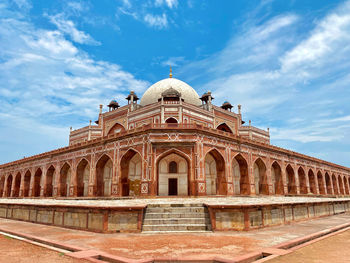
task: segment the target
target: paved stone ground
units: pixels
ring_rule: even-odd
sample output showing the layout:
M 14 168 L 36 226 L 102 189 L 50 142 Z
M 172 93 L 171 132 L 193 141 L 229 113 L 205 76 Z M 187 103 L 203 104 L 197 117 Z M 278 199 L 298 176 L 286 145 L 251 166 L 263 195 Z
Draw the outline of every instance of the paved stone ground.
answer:
M 76 259 L 66 256 L 62 253 L 57 252 L 43 247 L 41 247 L 22 241 L 6 236 L 0 234 L 0 245 L 1 257 L 0 261 L 8 263 L 25 263 L 29 262 L 38 263 L 48 263 L 46 262 L 55 263 L 89 263 L 85 260 Z
M 68 244 L 85 248 L 103 251 L 114 255 L 119 256 L 137 259 L 146 258 L 179 258 L 177 257 L 187 258 L 204 259 L 213 257 L 228 258 L 228 259 L 264 248 L 273 246 L 292 239 L 302 237 L 319 231 L 337 226 L 341 224 L 348 223 L 350 219 L 350 214 L 341 214 L 332 216 L 285 225 L 255 230 L 247 232 L 227 232 L 180 234 L 128 234 L 124 233 L 106 234 L 94 233 L 43 225 L 5 219 L 0 219 L 0 228 L 6 230 L 19 232 L 49 239 L 58 242 L 64 242 Z
M 304 262 L 313 263 L 346 262 L 350 262 L 350 230 L 344 232 L 327 238 L 311 244 L 301 248 L 289 254 L 267 261 L 269 263 L 306 263 Z
M 73 198 L 59 199 L 55 199 L 49 198 L 45 199 L 39 198 L 8 199 L 2 198 L 0 200 L 0 204 L 13 204 L 56 205 L 60 205 L 99 206 L 108 206 L 112 207 L 145 205 L 149 204 L 176 203 L 192 204 L 199 203 L 204 203 L 212 205 L 234 205 L 265 204 L 284 204 L 300 202 L 303 203 L 311 203 L 313 202 L 350 200 L 350 197 L 342 198 L 311 197 L 302 197 L 296 196 L 292 197 L 288 196 L 260 196 L 254 197 L 248 196 L 244 197 L 242 196 L 220 197 L 214 196 L 212 197 L 180 197 L 164 198 L 160 197 L 148 198 L 139 198 L 100 199 L 102 198 L 97 199 L 79 198 L 79 200 Z

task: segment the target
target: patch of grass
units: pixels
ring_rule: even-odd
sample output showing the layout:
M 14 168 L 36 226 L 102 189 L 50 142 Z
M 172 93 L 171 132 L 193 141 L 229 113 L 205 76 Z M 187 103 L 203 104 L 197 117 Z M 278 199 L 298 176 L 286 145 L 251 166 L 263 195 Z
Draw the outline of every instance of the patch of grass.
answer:
M 64 256 L 65 255 L 62 251 L 61 253 L 60 251 L 59 256 Z
M 3 236 L 8 239 L 12 239 L 14 238 L 6 235 Z

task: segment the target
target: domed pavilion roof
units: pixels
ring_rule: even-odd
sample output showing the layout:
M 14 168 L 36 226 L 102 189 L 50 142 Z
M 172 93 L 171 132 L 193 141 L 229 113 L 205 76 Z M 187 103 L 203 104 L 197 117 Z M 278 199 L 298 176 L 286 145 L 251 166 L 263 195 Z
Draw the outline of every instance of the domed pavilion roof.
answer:
M 148 88 L 143 95 L 139 104 L 143 106 L 158 102 L 158 99 L 162 97 L 162 93 L 170 89 L 170 88 L 175 90 L 181 94 L 183 100 L 188 103 L 198 106 L 202 104 L 197 93 L 193 88 L 186 83 L 178 79 L 174 78 L 167 78 L 157 82 Z

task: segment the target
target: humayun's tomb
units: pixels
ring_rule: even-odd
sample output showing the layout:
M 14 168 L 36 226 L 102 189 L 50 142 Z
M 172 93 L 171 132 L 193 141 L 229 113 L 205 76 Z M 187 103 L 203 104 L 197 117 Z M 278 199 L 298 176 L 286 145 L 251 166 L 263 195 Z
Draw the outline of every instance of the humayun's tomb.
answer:
M 128 103 L 122 107 L 113 99 L 105 112 L 100 104 L 98 120 L 85 127 L 70 131 L 69 146 L 1 165 L 0 174 L 0 217 L 103 232 L 124 231 L 142 231 L 146 220 L 156 219 L 166 212 L 159 203 L 165 200 L 177 207 L 187 208 L 186 212 L 197 212 L 202 209 L 210 215 L 203 221 L 207 229 L 219 230 L 232 229 L 248 229 L 335 214 L 350 210 L 350 169 L 339 165 L 271 145 L 269 130 L 263 130 L 243 121 L 240 105 L 234 106 L 227 101 L 220 106 L 213 105 L 214 95 L 209 91 L 200 97 L 192 87 L 171 75 L 150 86 L 140 99 L 132 90 L 126 99 Z M 192 207 L 199 199 L 205 207 Z M 150 205 L 147 200 L 157 200 Z M 146 209 L 150 209 L 148 218 Z M 150 230 L 161 229 L 149 227 Z

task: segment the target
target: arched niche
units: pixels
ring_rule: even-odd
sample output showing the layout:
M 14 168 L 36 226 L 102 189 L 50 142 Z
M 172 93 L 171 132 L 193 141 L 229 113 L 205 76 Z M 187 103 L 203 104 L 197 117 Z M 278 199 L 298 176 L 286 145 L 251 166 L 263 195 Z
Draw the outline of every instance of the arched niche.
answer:
M 234 190 L 234 194 L 241 195 L 249 195 L 250 193 L 250 187 L 248 171 L 248 166 L 247 162 L 244 157 L 240 154 L 238 154 L 233 158 L 232 163 L 233 180 Z
M 51 197 L 53 196 L 54 178 L 55 173 L 55 169 L 53 165 L 51 165 L 48 169 L 46 173 L 46 179 L 45 192 L 45 196 L 47 197 Z
M 21 180 L 21 176 L 20 172 L 18 172 L 15 177 L 14 180 L 13 196 L 14 197 L 19 197 L 20 190 Z
M 332 185 L 330 176 L 326 171 L 325 175 L 325 179 L 327 192 L 328 195 L 332 195 Z
M 37 197 L 41 196 L 40 195 L 41 185 L 42 174 L 42 170 L 39 168 L 38 168 L 35 173 L 34 176 L 33 192 L 32 196 Z
M 227 188 L 225 176 L 225 163 L 224 159 L 220 153 L 215 149 L 212 150 L 206 154 L 205 159 L 205 173 L 206 187 L 206 191 L 207 195 L 226 195 L 227 193 Z
M 120 180 L 121 188 L 121 192 L 122 196 L 139 196 L 141 192 L 141 187 L 142 165 L 142 160 L 140 154 L 134 150 L 130 149 L 123 156 L 120 163 L 121 165 L 121 176 Z
M 298 172 L 299 184 L 300 190 L 300 194 L 305 194 L 309 193 L 307 191 L 307 187 L 306 176 L 303 168 L 301 167 L 299 167 Z
M 112 172 L 113 174 L 113 163 L 111 159 L 108 155 L 104 154 L 99 160 L 96 165 L 96 196 L 110 196 L 111 194 Z
M 13 180 L 13 176 L 10 174 L 7 178 L 6 193 L 6 197 L 11 197 L 11 189 Z
M 294 170 L 290 164 L 288 164 L 286 168 L 286 175 L 288 191 L 288 194 L 292 194 L 293 195 L 297 194 L 297 187 L 296 183 Z
M 338 176 L 339 190 L 339 194 L 345 195 L 343 194 L 345 194 L 344 190 L 344 186 L 342 178 L 339 174 Z
M 317 178 L 319 190 L 319 192 L 321 195 L 325 195 L 326 194 L 325 189 L 325 187 L 323 177 L 321 172 L 319 170 L 317 173 Z
M 60 173 L 60 177 L 59 182 L 60 188 L 59 192 L 61 197 L 65 197 L 69 196 L 69 191 L 71 176 L 71 168 L 69 164 L 67 163 L 65 163 L 62 167 Z
M 178 123 L 177 119 L 176 119 L 172 117 L 171 117 L 167 119 L 166 119 L 165 123 L 174 124 Z
M 333 173 L 332 177 L 332 181 L 334 193 L 335 195 L 339 194 L 339 190 L 337 180 L 335 175 Z
M 119 133 L 125 131 L 125 130 L 124 126 L 119 123 L 115 123 L 108 132 L 107 136 L 108 135 Z
M 267 180 L 266 167 L 264 163 L 261 158 L 258 158 L 254 163 L 254 172 L 255 190 L 256 194 L 260 194 L 267 195 L 269 194 L 269 189 Z
M 226 123 L 221 123 L 223 124 L 218 125 L 216 129 L 229 133 L 233 133 L 231 129 Z
M 272 165 L 271 168 L 271 176 L 274 193 L 278 195 L 283 195 L 284 193 L 283 186 L 282 173 L 280 165 L 275 161 Z
M 158 195 L 160 196 L 177 195 L 184 196 L 188 195 L 189 191 L 189 182 L 188 178 L 189 174 L 189 165 L 187 159 L 180 155 L 175 152 L 171 152 L 160 159 L 158 163 Z M 175 161 L 177 168 L 176 174 L 169 166 L 172 162 L 173 167 Z
M 28 172 L 27 170 L 24 176 L 24 180 L 23 195 L 24 197 L 28 197 L 29 196 L 30 184 L 31 177 L 31 173 L 28 169 Z
M 313 194 L 317 194 L 317 190 L 315 177 L 314 172 L 310 169 L 309 168 L 308 174 L 309 182 L 310 192 Z
M 82 159 L 77 166 L 76 184 L 77 188 L 77 195 L 78 197 L 83 196 L 88 196 L 88 191 L 90 172 L 90 167 L 89 163 L 86 159 Z

